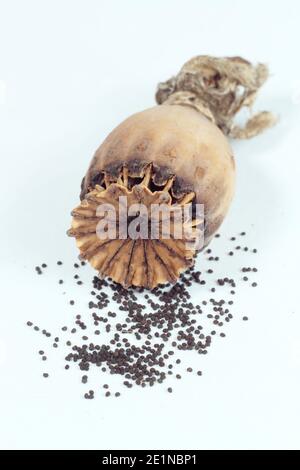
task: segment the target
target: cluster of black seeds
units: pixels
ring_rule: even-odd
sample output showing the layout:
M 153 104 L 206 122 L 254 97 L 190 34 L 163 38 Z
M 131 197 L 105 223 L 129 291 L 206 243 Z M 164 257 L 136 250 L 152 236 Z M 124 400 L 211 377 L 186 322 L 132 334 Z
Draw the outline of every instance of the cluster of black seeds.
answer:
M 233 319 L 234 315 L 231 310 L 234 303 L 231 297 L 235 295 L 238 281 L 249 281 L 244 273 L 257 273 L 257 268 L 241 267 L 238 280 L 228 276 L 208 280 L 204 280 L 204 273 L 191 268 L 182 275 L 176 284 L 159 287 L 151 291 L 140 288 L 131 288 L 127 290 L 112 281 L 100 279 L 96 276 L 92 279 L 92 289 L 85 314 L 76 313 L 72 324 L 59 328 L 64 336 L 63 341 L 56 335 L 52 341 L 52 347 L 57 349 L 61 342 L 66 349 L 64 369 L 68 370 L 73 363 L 82 372 L 81 383 L 88 384 L 88 372 L 92 367 L 97 368 L 102 375 L 118 375 L 121 379 L 121 384 L 128 389 L 134 386 L 146 387 L 172 380 L 180 380 L 184 372 L 181 365 L 183 351 L 191 351 L 200 355 L 206 355 L 215 336 L 226 337 L 222 328 Z M 196 285 L 202 286 L 211 281 L 214 285 L 209 289 L 215 296 L 202 300 L 200 304 L 193 301 L 191 290 Z M 27 325 L 48 337 L 55 336 L 28 320 Z M 82 262 L 73 264 L 77 272 L 74 276 L 77 285 L 83 285 L 77 270 L 86 263 Z M 210 248 L 203 253 L 207 261 L 219 261 L 219 256 L 213 256 Z M 110 385 L 106 384 L 102 387 L 106 390 L 103 395 L 119 397 L 121 393 L 108 391 Z M 89 390 L 83 394 L 86 399 L 94 399 L 95 390 Z M 45 352 L 40 349 L 39 354 L 44 362 L 48 359 Z M 39 275 L 47 265 L 42 264 L 41 268 L 36 266 L 36 271 Z M 202 370 L 195 370 L 196 376 L 202 376 Z M 192 367 L 187 367 L 185 372 L 193 373 Z M 205 274 L 214 274 L 213 269 L 208 269 Z M 174 388 L 167 386 L 167 392 L 172 393 Z M 69 304 L 75 306 L 75 300 L 70 299 Z M 49 372 L 43 372 L 43 377 L 48 378 Z M 248 316 L 241 316 L 242 320 L 248 320 Z M 57 266 L 62 266 L 62 262 L 57 260 Z M 235 241 L 237 237 L 231 237 L 229 241 Z M 257 282 L 252 282 L 251 286 L 256 287 Z M 59 284 L 65 282 L 60 278 Z M 244 231 L 239 236 L 245 236 Z M 249 251 L 246 246 L 243 251 Z M 237 251 L 242 247 L 236 246 Z M 253 248 L 252 253 L 258 252 Z

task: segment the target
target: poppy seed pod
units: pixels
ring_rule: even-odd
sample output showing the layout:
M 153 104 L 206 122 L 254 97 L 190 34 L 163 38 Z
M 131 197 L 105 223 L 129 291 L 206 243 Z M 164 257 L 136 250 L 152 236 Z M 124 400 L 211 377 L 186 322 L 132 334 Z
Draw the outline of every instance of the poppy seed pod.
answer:
M 72 212 L 72 226 L 68 233 L 75 238 L 82 259 L 88 260 L 101 276 L 107 276 L 126 287 L 131 285 L 152 288 L 160 284 L 176 281 L 181 273 L 193 264 L 197 251 L 207 245 L 222 222 L 228 210 L 234 193 L 235 175 L 235 164 L 231 148 L 225 135 L 244 138 L 255 135 L 274 123 L 274 117 L 269 113 L 263 112 L 252 117 L 243 129 L 233 125 L 233 117 L 242 106 L 251 104 L 254 94 L 267 77 L 266 67 L 260 64 L 256 68 L 241 58 L 219 59 L 200 56 L 187 63 L 177 76 L 159 85 L 156 98 L 159 105 L 131 116 L 111 132 L 96 152 L 82 182 L 81 193 L 81 203 Z M 144 207 L 149 210 L 156 205 L 166 207 L 169 220 L 169 233 L 164 233 L 164 215 L 155 220 L 148 218 L 146 224 L 152 234 L 155 223 L 159 229 L 154 236 L 132 237 L 128 231 L 120 237 L 120 230 L 114 231 L 112 236 L 99 236 L 98 228 L 105 215 L 99 212 L 99 207 L 110 207 L 114 210 L 113 221 L 119 230 L 124 217 L 122 206 L 126 201 L 126 222 L 134 222 L 135 217 L 127 211 L 129 207 Z M 188 205 L 191 207 L 190 218 L 184 222 L 188 230 L 181 230 L 180 236 L 174 236 L 178 224 L 183 222 L 183 218 L 174 216 Z M 202 236 L 202 246 L 192 245 L 200 232 Z M 197 216 L 195 209 L 200 204 L 203 209 L 203 218 Z M 135 213 L 141 225 L 141 210 Z

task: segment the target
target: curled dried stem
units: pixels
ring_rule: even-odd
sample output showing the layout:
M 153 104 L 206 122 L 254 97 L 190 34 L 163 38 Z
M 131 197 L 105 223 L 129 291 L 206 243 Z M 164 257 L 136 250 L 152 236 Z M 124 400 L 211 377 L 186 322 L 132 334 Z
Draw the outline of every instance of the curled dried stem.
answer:
M 220 128 L 225 135 L 234 138 L 246 139 L 257 135 L 275 124 L 278 119 L 271 113 L 266 111 L 260 112 L 252 116 L 243 128 L 234 123 L 234 117 L 242 107 L 251 107 L 255 100 L 258 91 L 267 79 L 269 74 L 267 66 L 263 64 L 254 65 L 240 57 L 229 57 L 219 58 L 208 56 L 197 56 L 185 63 L 178 74 L 165 82 L 159 83 L 156 95 L 157 104 L 178 105 L 191 106 L 203 114 Z

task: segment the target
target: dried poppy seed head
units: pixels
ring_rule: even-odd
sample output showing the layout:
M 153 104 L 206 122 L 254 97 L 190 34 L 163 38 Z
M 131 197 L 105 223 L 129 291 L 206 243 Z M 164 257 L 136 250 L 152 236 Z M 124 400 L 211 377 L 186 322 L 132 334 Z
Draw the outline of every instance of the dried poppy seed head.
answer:
M 131 116 L 112 131 L 96 152 L 81 185 L 81 204 L 72 212 L 73 218 L 69 235 L 75 237 L 82 259 L 86 259 L 99 271 L 99 275 L 109 277 L 126 287 L 133 285 L 154 288 L 159 284 L 175 282 L 182 271 L 191 266 L 198 249 L 187 247 L 185 236 L 165 239 L 162 232 L 155 238 L 134 239 L 128 235 L 100 239 L 96 232 L 98 223 L 103 216 L 98 214 L 97 207 L 103 202 L 114 206 L 116 225 L 120 226 L 121 216 L 117 202 L 121 196 L 131 204 L 142 203 L 148 208 L 155 203 L 165 203 L 169 209 L 191 203 L 204 205 L 204 220 L 200 221 L 192 215 L 190 223 L 190 238 L 194 240 L 197 230 L 205 233 L 202 248 L 209 243 L 225 217 L 233 195 L 235 175 L 235 167 L 231 149 L 225 135 L 237 138 L 250 138 L 276 123 L 272 113 L 264 112 L 254 115 L 242 129 L 233 123 L 236 113 L 244 106 L 249 106 L 253 103 L 256 93 L 268 77 L 267 67 L 260 63 L 256 67 L 240 57 L 222 58 L 198 56 L 185 63 L 178 75 L 159 85 L 156 95 L 157 106 Z M 172 218 L 171 223 L 173 229 L 176 224 Z
M 204 204 L 205 218 L 204 245 L 207 245 L 220 225 L 227 211 L 233 195 L 235 170 L 232 153 L 226 139 L 218 128 L 203 116 L 193 109 L 181 106 L 171 106 L 163 105 L 133 115 L 114 130 L 99 148 L 84 179 L 81 193 L 82 203 L 72 212 L 73 218 L 69 235 L 74 236 L 82 258 L 88 260 L 101 275 L 109 277 L 126 287 L 132 285 L 153 288 L 160 284 L 176 281 L 181 273 L 193 264 L 196 250 L 190 248 L 188 242 L 194 240 L 199 221 L 192 219 L 190 235 L 183 234 L 182 239 L 174 239 L 176 218 L 171 216 L 171 238 L 164 238 L 161 231 L 159 238 L 152 238 L 135 240 L 128 237 L 124 239 L 100 240 L 96 234 L 97 225 L 100 219 L 96 214 L 99 203 L 108 203 L 115 206 L 118 224 L 120 216 L 119 196 L 126 197 L 128 208 L 133 204 L 143 203 L 150 210 L 153 204 L 164 204 L 171 212 L 189 203 Z

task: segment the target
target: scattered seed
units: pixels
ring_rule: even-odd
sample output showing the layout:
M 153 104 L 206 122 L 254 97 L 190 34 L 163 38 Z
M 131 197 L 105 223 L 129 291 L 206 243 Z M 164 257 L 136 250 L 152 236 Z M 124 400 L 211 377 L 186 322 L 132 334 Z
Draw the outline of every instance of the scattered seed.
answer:
M 106 279 L 100 279 L 95 276 L 93 280 L 93 288 L 90 292 L 91 297 L 88 306 L 93 326 L 91 331 L 85 313 L 77 314 L 73 325 L 60 327 L 62 331 L 74 334 L 78 331 L 94 332 L 93 341 L 88 343 L 88 335 L 73 337 L 72 343 L 66 337 L 60 348 L 68 346 L 65 369 L 69 369 L 72 362 L 85 374 L 92 367 L 99 367 L 99 372 L 121 376 L 126 389 L 136 385 L 142 388 L 165 382 L 172 374 L 177 380 L 182 379 L 177 369 L 182 360 L 175 356 L 171 365 L 170 360 L 173 355 L 185 351 L 194 351 L 202 355 L 206 355 L 216 334 L 225 337 L 225 333 L 218 330 L 233 319 L 231 311 L 232 301 L 225 300 L 213 294 L 219 289 L 208 284 L 206 291 L 204 285 L 213 282 L 220 286 L 229 286 L 231 295 L 236 294 L 237 282 L 230 276 L 214 280 L 212 276 L 206 280 L 201 272 L 191 268 L 182 274 L 180 279 L 174 286 L 159 287 L 150 292 L 145 293 L 143 289 L 126 289 Z M 199 285 L 199 289 L 203 289 L 204 294 L 210 291 L 212 298 L 208 300 L 202 300 L 200 305 L 194 303 L 188 288 L 195 284 Z M 100 336 L 100 330 L 109 335 L 108 341 L 96 342 L 95 336 Z M 206 334 L 201 321 L 201 314 L 211 325 Z M 210 248 L 204 251 L 209 255 L 208 261 L 219 261 L 219 256 L 213 256 Z M 242 267 L 242 273 L 257 272 L 257 268 Z M 83 395 L 87 399 L 93 399 L 95 393 L 91 390 Z M 104 384 L 105 396 L 111 396 L 108 384 Z M 74 277 L 78 285 L 82 285 L 79 275 L 75 273 Z M 59 337 L 54 337 L 53 347 L 58 348 Z M 81 375 L 81 382 L 87 384 L 88 375 Z M 76 270 L 86 263 L 73 263 Z M 205 273 L 212 275 L 214 270 L 209 268 Z M 50 333 L 43 329 L 44 336 L 51 337 Z M 47 359 L 43 351 L 39 351 L 43 360 Z M 113 301 L 113 310 L 108 310 L 110 302 Z M 106 287 L 111 287 L 111 296 L 107 292 Z M 197 370 L 196 375 L 201 376 L 203 371 Z M 41 268 L 37 266 L 35 271 L 42 273 Z M 248 276 L 243 276 L 241 280 L 248 281 Z M 69 300 L 70 305 L 75 305 L 75 300 Z M 192 367 L 188 367 L 186 372 L 193 372 Z M 32 322 L 27 321 L 27 326 L 33 326 Z M 234 252 L 229 250 L 228 255 L 233 256 Z M 116 392 L 114 396 L 119 397 L 121 392 Z M 39 326 L 34 326 L 35 331 L 39 331 Z M 229 241 L 235 241 L 236 237 L 231 237 Z M 234 250 L 240 250 L 241 246 L 236 246 Z M 168 387 L 168 392 L 172 393 L 172 388 Z M 248 251 L 248 247 L 244 247 L 243 251 Z M 65 282 L 60 278 L 59 284 Z M 253 288 L 258 284 L 252 283 Z M 138 297 L 141 293 L 143 300 Z M 242 317 L 245 321 L 249 317 Z M 63 263 L 58 261 L 58 266 Z M 41 267 L 46 267 L 44 262 Z

